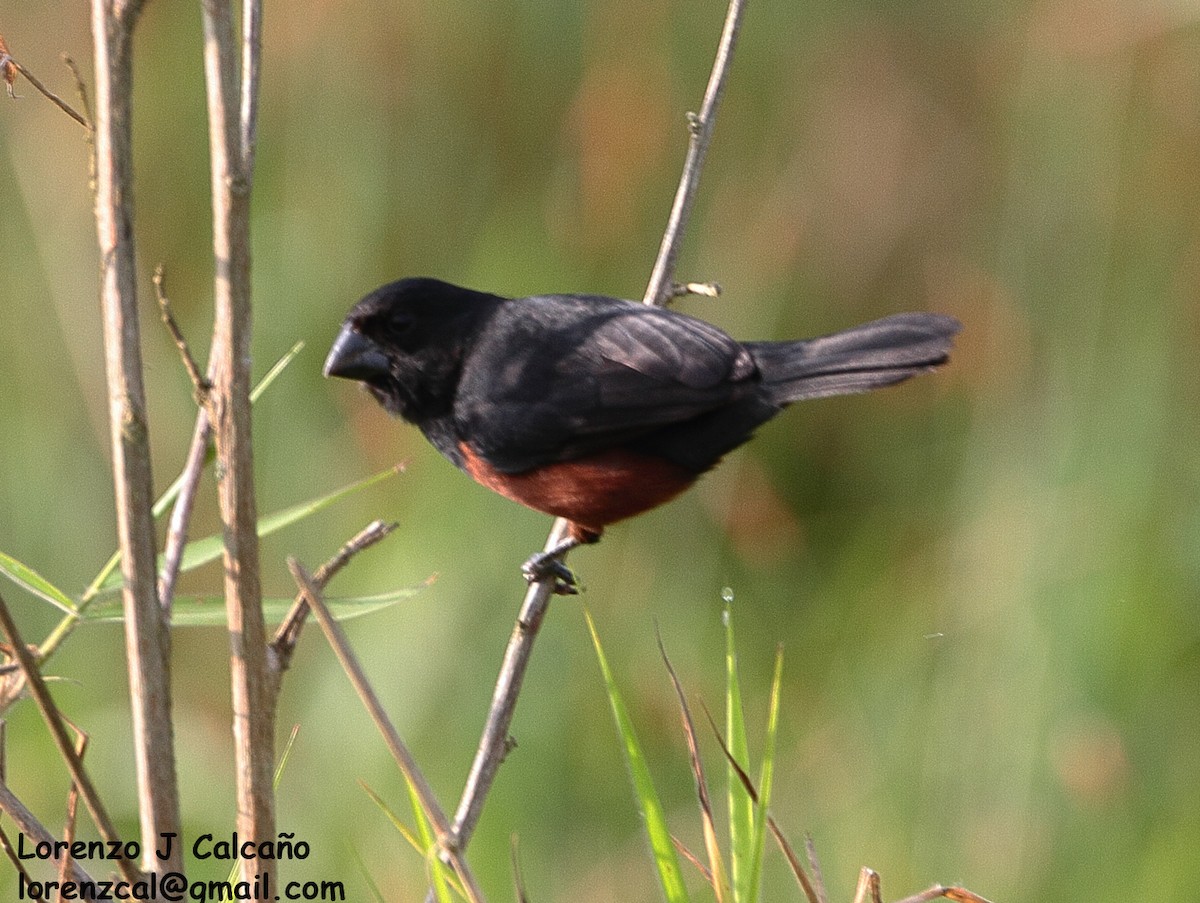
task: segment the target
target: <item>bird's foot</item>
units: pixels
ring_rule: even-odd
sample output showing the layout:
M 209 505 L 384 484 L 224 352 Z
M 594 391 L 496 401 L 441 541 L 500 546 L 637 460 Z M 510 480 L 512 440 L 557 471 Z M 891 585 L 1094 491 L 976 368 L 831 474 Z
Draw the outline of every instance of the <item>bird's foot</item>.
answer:
M 557 595 L 577 595 L 581 589 L 573 572 L 562 562 L 561 557 L 565 552 L 574 547 L 575 543 L 562 544 L 552 549 L 534 554 L 521 567 L 522 573 L 529 584 L 552 578 L 554 582 L 553 592 Z

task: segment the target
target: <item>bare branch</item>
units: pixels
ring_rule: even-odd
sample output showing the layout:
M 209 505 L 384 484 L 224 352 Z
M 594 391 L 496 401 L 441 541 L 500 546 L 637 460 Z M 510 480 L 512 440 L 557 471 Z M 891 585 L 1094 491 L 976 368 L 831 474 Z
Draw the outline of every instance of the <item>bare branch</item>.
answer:
M 482 901 L 482 895 L 473 875 L 462 856 L 448 820 L 428 782 L 388 717 L 339 625 L 330 614 L 312 577 L 295 558 L 288 558 L 288 565 L 299 588 L 306 597 L 315 617 L 369 714 L 381 733 L 398 766 L 419 800 L 423 810 L 434 830 L 441 853 L 450 862 L 463 885 L 468 901 Z
M 163 322 L 177 347 L 183 364 L 192 382 L 198 403 L 204 404 L 211 385 L 210 381 L 203 375 L 173 314 L 165 289 L 165 270 L 161 263 L 156 266 L 153 276 L 153 283 Z
M 682 175 L 659 251 L 643 301 L 648 304 L 663 305 L 670 300 L 679 250 L 691 213 L 707 151 L 711 141 L 719 104 L 723 94 L 744 11 L 746 0 L 731 0 L 713 67 L 699 114 L 688 114 L 690 139 Z
M 82 116 L 88 129 L 92 130 L 93 117 L 85 82 L 79 69 L 72 57 L 63 52 L 61 59 L 72 74 L 82 109 Z
M 337 554 L 319 568 L 313 575 L 313 584 L 323 592 L 328 582 L 358 554 L 387 537 L 399 524 L 375 520 L 344 544 Z M 274 669 L 278 678 L 288 667 L 309 609 L 306 595 L 301 591 L 278 628 L 271 644 L 275 656 Z
M 68 793 L 67 808 L 67 816 L 63 834 L 63 839 L 69 848 L 76 835 L 79 793 L 78 787 L 73 781 Z M 76 735 L 75 751 L 81 762 L 86 752 L 88 741 L 88 735 L 71 723 Z M 59 881 L 66 881 L 71 873 L 71 868 L 76 862 L 75 857 L 67 856 L 63 858 L 59 873 Z
M 170 699 L 169 638 L 158 602 L 155 571 L 156 539 L 152 515 L 153 495 L 137 299 L 136 256 L 133 239 L 132 148 L 132 48 L 137 6 L 113 8 L 103 0 L 92 0 L 92 13 L 97 115 L 94 141 L 97 234 L 101 260 L 101 293 L 118 532 L 124 588 L 125 629 L 145 865 L 148 870 L 179 871 L 183 860 L 178 852 L 167 862 L 153 857 L 154 843 L 160 835 L 181 830 Z

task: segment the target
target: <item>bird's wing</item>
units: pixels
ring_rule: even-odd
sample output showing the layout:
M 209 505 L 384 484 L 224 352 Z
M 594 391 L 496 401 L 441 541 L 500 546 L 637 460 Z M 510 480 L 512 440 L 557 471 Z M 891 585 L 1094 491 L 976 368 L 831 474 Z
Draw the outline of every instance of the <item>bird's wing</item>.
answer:
M 608 298 L 587 296 L 545 296 L 509 302 L 465 363 L 454 412 L 463 436 L 470 436 L 474 450 L 502 471 L 517 472 L 555 461 L 567 460 L 624 444 L 671 424 L 689 420 L 755 391 L 758 371 L 748 351 L 721 330 L 703 321 L 671 311 Z

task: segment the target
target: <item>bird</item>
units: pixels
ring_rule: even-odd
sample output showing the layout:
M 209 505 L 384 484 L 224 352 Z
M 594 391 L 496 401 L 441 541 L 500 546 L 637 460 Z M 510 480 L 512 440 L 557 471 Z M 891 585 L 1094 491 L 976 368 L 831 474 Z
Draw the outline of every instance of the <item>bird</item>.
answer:
M 936 313 L 900 313 L 820 337 L 787 341 L 738 341 L 707 321 L 670 309 L 602 295 L 548 294 L 509 298 L 427 277 L 406 277 L 370 292 L 349 310 L 324 363 L 323 375 L 357 381 L 390 413 L 417 427 L 438 451 L 478 483 L 529 508 L 568 520 L 568 530 L 560 543 L 527 559 L 521 570 L 528 582 L 554 578 L 556 593 L 577 592 L 577 580 L 561 559 L 573 547 L 598 541 L 606 527 L 674 499 L 792 402 L 862 392 L 897 383 L 945 364 L 961 324 L 955 317 Z

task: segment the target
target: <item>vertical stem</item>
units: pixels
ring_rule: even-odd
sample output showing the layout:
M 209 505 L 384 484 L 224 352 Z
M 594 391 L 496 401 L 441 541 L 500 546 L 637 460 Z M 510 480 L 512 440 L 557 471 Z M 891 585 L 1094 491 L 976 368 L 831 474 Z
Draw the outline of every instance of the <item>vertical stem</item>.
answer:
M 239 836 L 255 843 L 275 838 L 275 826 L 272 776 L 274 765 L 274 714 L 271 702 L 266 632 L 262 613 L 256 504 L 254 493 L 250 406 L 250 226 L 251 154 L 242 145 L 242 118 L 237 45 L 230 0 L 202 0 L 210 141 L 215 271 L 215 319 L 210 370 L 213 385 L 209 404 L 219 472 L 218 492 L 224 531 L 225 592 L 230 636 Z M 273 860 L 243 861 L 243 877 L 275 870 Z M 256 64 L 257 56 L 249 53 L 246 60 Z
M 506 749 L 509 730 L 532 649 L 553 593 L 553 578 L 533 583 L 527 591 L 512 635 L 508 644 L 479 746 L 464 788 L 452 827 L 454 845 L 464 851 L 473 832 Z M 645 304 L 665 304 L 670 298 L 678 253 L 691 211 L 745 8 L 745 0 L 731 0 L 700 113 L 689 117 L 691 138 L 680 181 L 668 223 L 644 298 Z M 555 521 L 545 547 L 551 550 L 565 534 L 567 522 L 560 518 Z
M 155 534 L 152 516 L 153 495 L 136 292 L 136 261 L 132 222 L 132 35 L 140 3 L 126 4 L 92 0 L 96 93 L 95 154 L 97 236 L 101 260 L 100 285 L 119 547 L 124 584 L 125 629 L 144 858 L 143 868 L 167 871 L 182 867 L 178 854 L 165 863 L 152 855 L 160 833 L 179 832 L 180 818 L 171 715 L 168 632 L 157 602 L 155 579 Z
M 667 303 L 671 297 L 679 250 L 690 216 L 721 99 L 723 94 L 745 7 L 746 0 L 731 0 L 699 114 L 689 114 L 689 144 L 681 178 L 660 247 L 643 300 L 647 304 L 660 306 Z

